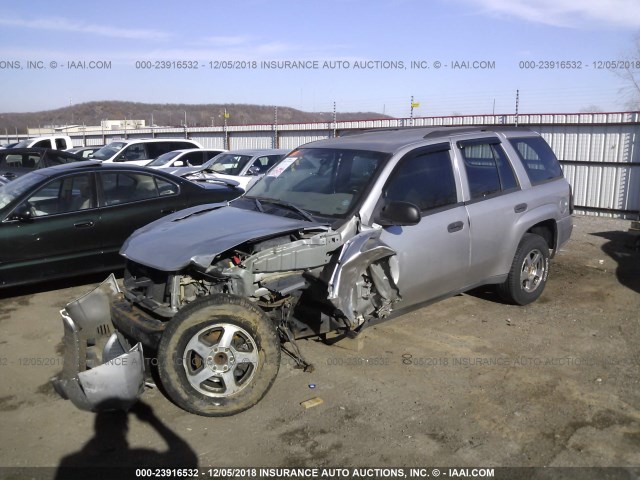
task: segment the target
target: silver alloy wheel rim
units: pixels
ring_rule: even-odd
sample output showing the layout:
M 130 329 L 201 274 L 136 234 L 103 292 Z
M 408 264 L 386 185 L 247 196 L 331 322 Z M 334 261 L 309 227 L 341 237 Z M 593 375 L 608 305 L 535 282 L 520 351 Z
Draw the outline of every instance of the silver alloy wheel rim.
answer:
M 524 259 L 521 268 L 520 281 L 521 287 L 525 292 L 530 293 L 534 292 L 541 284 L 545 273 L 545 260 L 543 255 L 538 249 L 534 249 L 527 254 Z
M 185 348 L 183 358 L 183 366 L 188 380 L 192 387 L 204 395 L 212 397 L 227 397 L 238 393 L 250 384 L 259 364 L 259 358 L 257 345 L 254 339 L 245 329 L 232 324 L 222 323 L 205 327 L 192 336 Z

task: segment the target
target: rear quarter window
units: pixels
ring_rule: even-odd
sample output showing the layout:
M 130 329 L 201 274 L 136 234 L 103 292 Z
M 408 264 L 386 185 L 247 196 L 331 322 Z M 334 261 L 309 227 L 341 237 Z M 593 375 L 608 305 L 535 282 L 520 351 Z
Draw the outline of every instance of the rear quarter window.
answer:
M 509 141 L 518 154 L 529 177 L 531 184 L 534 185 L 558 178 L 563 176 L 562 170 L 558 161 L 554 153 L 544 139 L 540 137 L 528 137 L 524 138 L 511 138 Z

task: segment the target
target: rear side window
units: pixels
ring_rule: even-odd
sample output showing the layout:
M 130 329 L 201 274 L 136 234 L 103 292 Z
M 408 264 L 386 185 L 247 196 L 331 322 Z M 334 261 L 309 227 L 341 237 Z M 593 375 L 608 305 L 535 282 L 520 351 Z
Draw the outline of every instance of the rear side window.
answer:
M 102 173 L 101 176 L 102 187 L 105 205 L 115 205 L 137 201 L 155 198 L 159 196 L 172 195 L 178 193 L 178 187 L 171 182 L 156 177 L 152 175 L 133 173 L 113 172 L 115 173 Z
M 171 151 L 178 150 L 195 148 L 195 145 L 187 142 L 173 141 L 156 141 L 152 142 L 148 142 L 146 145 L 148 150 L 149 158 L 154 159 L 159 157 L 159 156 Z
M 263 156 L 256 159 L 252 165 L 254 167 L 259 167 L 259 173 L 261 174 L 265 173 L 283 157 L 280 155 L 273 156 Z
M 185 162 L 185 165 L 192 166 L 199 166 L 203 164 L 204 162 L 204 157 L 202 152 L 192 152 L 187 154 L 182 157 L 183 162 Z
M 500 145 L 494 141 L 484 142 L 473 141 L 469 142 L 458 142 L 463 157 L 472 200 L 483 198 L 495 194 L 515 189 L 518 185 L 511 166 L 504 151 Z
M 554 153 L 544 139 L 540 137 L 529 137 L 525 138 L 512 138 L 508 140 L 517 152 L 526 170 L 532 185 L 538 184 L 553 179 L 562 177 L 563 175 L 560 165 Z
M 39 141 L 32 145 L 33 148 L 51 148 L 51 141 L 47 139 L 48 140 L 43 140 Z
M 438 151 L 413 154 L 403 159 L 393 173 L 385 188 L 384 196 L 388 201 L 393 200 L 413 203 L 422 211 L 443 207 L 457 203 L 457 196 L 454 176 L 449 151 Z

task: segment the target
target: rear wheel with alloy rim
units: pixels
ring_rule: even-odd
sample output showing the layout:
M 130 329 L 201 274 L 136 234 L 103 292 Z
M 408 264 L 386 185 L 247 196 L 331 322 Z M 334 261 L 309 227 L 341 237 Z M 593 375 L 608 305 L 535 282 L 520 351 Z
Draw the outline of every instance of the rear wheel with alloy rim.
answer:
M 506 300 L 517 305 L 525 305 L 534 301 L 542 294 L 547 280 L 549 265 L 549 249 L 545 240 L 539 235 L 527 233 L 523 237 L 517 249 L 507 280 L 502 284 L 498 286 L 498 293 Z

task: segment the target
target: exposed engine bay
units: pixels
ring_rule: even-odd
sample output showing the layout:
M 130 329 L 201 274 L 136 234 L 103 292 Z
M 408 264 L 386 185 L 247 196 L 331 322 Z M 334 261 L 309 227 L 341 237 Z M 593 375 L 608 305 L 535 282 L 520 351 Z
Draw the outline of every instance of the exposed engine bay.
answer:
M 127 265 L 124 280 L 124 296 L 133 305 L 163 321 L 168 321 L 183 307 L 199 298 L 217 293 L 228 293 L 248 298 L 268 314 L 274 323 L 288 330 L 296 338 L 319 335 L 336 330 L 348 331 L 360 329 L 369 318 L 389 315 L 392 304 L 400 298 L 391 273 L 393 263 L 388 262 L 395 252 L 377 241 L 376 230 L 371 230 L 344 243 L 339 232 L 323 228 L 298 230 L 270 238 L 246 242 L 216 256 L 208 267 L 192 264 L 182 272 L 165 272 L 130 261 Z

